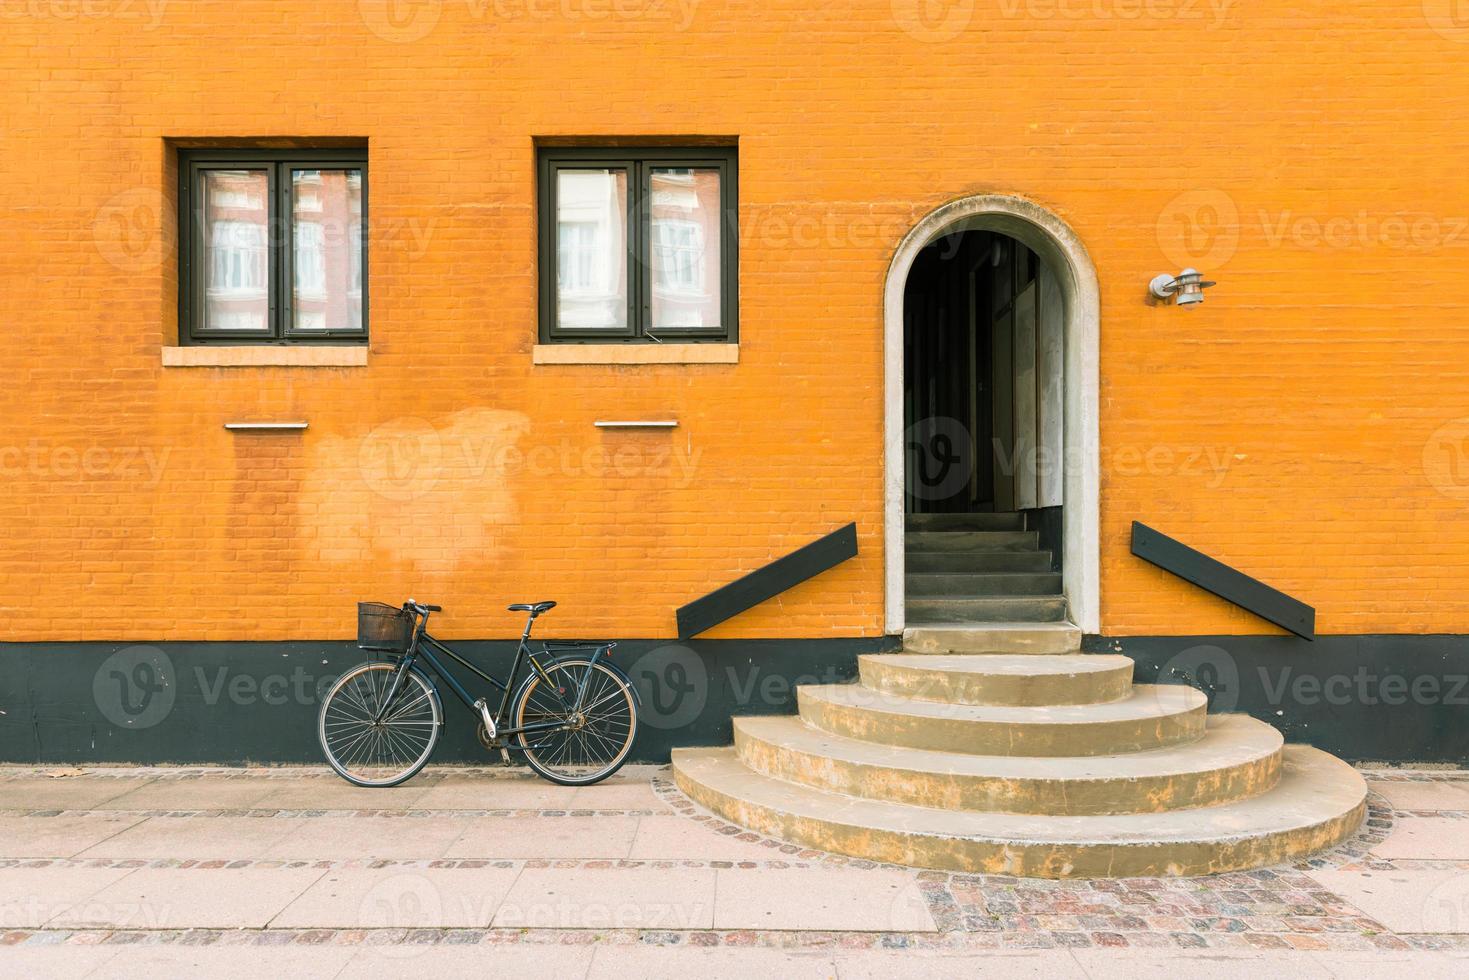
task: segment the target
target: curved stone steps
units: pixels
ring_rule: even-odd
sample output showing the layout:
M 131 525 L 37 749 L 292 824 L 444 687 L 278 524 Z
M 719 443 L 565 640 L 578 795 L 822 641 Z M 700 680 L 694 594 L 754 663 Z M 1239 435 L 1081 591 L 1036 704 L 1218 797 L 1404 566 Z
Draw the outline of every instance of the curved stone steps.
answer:
M 867 687 L 903 697 L 958 704 L 1025 706 L 1090 704 L 1116 701 L 1127 697 L 1132 687 L 1134 661 L 1120 655 L 995 655 L 991 656 L 908 654 L 859 655 L 858 662 L 862 683 Z
M 1365 814 L 1366 785 L 1356 770 L 1321 751 L 1303 745 L 1285 748 L 1282 778 L 1274 789 L 1255 797 L 1208 809 L 1107 816 L 1041 816 L 945 810 L 851 797 L 775 779 L 746 768 L 733 748 L 673 750 L 674 774 L 679 787 L 695 801 L 736 824 L 812 848 L 893 863 L 968 872 L 1056 878 L 1209 874 L 1281 863 L 1336 844 L 1357 830 Z
M 1275 728 L 1242 714 L 1211 717 L 1203 738 L 1190 743 L 1147 752 L 1107 756 L 1032 758 L 982 756 L 880 745 L 823 732 L 792 716 L 750 716 L 734 718 L 735 748 L 742 763 L 759 774 L 836 793 L 938 809 L 1062 815 L 1086 815 L 1152 812 L 1232 803 L 1270 790 L 1279 781 L 1283 739 Z
M 1204 733 L 1207 698 L 1195 689 L 1180 685 L 1135 685 L 1127 699 L 1101 704 L 1034 707 L 955 705 L 902 697 L 859 685 L 807 685 L 797 688 L 800 716 L 815 727 L 839 735 L 894 746 L 985 755 L 1022 756 L 1096 756 L 1148 750 L 1195 740 Z

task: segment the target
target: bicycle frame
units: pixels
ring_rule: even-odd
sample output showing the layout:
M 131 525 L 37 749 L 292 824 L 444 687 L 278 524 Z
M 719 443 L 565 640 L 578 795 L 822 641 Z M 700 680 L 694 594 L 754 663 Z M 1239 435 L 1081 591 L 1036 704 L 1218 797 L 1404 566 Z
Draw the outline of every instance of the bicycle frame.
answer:
M 378 718 L 391 705 L 406 673 L 421 655 L 437 677 L 443 680 L 458 699 L 473 712 L 477 712 L 476 700 L 445 665 L 440 655 L 451 659 L 502 693 L 495 717 L 497 733 L 501 736 L 568 730 L 569 725 L 556 721 L 540 722 L 514 728 L 508 726 L 510 702 L 522 665 L 528 660 L 532 669 L 553 691 L 555 686 L 528 644 L 534 618 L 530 618 L 519 642 L 509 675 L 503 683 L 426 632 L 427 613 L 415 614 L 416 623 L 411 644 L 403 656 L 379 711 Z M 589 666 L 578 685 L 573 704 L 567 706 L 567 713 L 573 715 L 581 711 L 585 698 L 587 678 L 598 661 L 615 644 L 549 643 L 543 643 L 541 653 L 548 654 L 556 650 L 592 650 Z M 525 746 L 506 745 L 518 749 Z

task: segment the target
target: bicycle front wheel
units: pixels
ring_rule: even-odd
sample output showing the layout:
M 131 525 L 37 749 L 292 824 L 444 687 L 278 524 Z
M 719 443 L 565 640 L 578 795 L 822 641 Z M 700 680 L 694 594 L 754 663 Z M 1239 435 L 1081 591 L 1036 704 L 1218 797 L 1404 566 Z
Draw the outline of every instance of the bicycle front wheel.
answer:
M 588 785 L 607 778 L 624 764 L 632 747 L 638 723 L 638 699 L 629 681 L 619 669 L 605 662 L 592 663 L 586 657 L 572 656 L 545 665 L 547 681 L 534 671 L 517 692 L 513 716 L 516 728 L 554 722 L 555 727 L 519 735 L 520 745 L 529 765 L 542 777 L 561 785 Z M 580 711 L 574 709 L 578 688 L 586 684 Z
M 403 782 L 415 775 L 426 763 L 436 743 L 442 724 L 442 710 L 436 690 L 417 670 L 408 669 L 390 705 L 381 710 L 399 665 L 388 663 L 366 663 L 347 672 L 333 685 L 322 703 L 318 727 L 319 740 L 327 761 L 338 774 L 353 784 L 366 787 L 389 787 Z

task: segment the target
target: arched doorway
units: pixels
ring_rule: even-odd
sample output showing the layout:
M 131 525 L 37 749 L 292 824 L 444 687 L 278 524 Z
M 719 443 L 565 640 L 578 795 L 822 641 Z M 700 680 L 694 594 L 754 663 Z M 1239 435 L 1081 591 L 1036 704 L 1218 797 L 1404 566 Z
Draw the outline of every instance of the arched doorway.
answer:
M 949 202 L 922 219 L 898 245 L 885 283 L 885 622 L 891 635 L 909 625 L 907 549 L 909 515 L 1013 514 L 1027 527 L 1052 536 L 1069 617 L 1086 633 L 1099 633 L 1098 290 L 1094 267 L 1079 239 L 1061 219 L 1030 202 L 1004 195 L 980 195 Z M 941 469 L 914 480 L 911 441 L 932 439 L 945 427 L 944 444 L 968 446 L 953 453 L 965 477 L 961 482 Z M 926 527 L 956 518 L 921 516 L 913 521 Z M 953 602 L 952 609 L 988 608 L 984 603 Z M 942 486 L 937 494 L 925 483 L 935 477 Z

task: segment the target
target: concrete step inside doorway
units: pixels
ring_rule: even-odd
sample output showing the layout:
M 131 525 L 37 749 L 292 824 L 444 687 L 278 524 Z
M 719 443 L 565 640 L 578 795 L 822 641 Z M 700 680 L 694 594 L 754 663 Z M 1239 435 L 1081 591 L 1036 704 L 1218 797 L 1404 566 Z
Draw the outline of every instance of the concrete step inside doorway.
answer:
M 1068 611 L 1059 572 L 1054 570 L 1051 553 L 1040 547 L 1038 532 L 1026 529 L 1024 516 L 1018 513 L 956 513 L 952 514 L 909 514 L 906 518 L 905 551 L 906 620 L 909 626 L 951 626 L 976 623 L 1025 622 L 1066 623 Z
M 1204 695 L 1181 685 L 1133 685 L 1131 661 L 1121 656 L 1080 654 L 1080 631 L 1065 622 L 1015 622 L 994 625 L 939 623 L 909 629 L 903 653 L 862 656 L 857 684 L 799 687 L 799 715 L 736 718 L 734 747 L 674 750 L 674 774 L 680 788 L 697 802 L 736 824 L 805 846 L 878 861 L 951 870 L 1054 878 L 1192 875 L 1253 868 L 1291 861 L 1341 842 L 1355 832 L 1365 816 L 1366 785 L 1352 767 L 1314 748 L 1285 745 L 1279 731 L 1244 715 L 1207 716 Z

